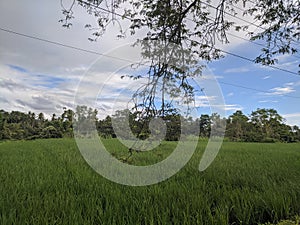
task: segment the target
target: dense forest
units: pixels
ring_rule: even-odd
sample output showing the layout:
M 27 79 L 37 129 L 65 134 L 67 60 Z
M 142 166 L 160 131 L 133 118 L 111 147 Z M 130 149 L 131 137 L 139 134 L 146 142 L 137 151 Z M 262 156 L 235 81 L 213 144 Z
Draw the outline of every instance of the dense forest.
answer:
M 202 138 L 209 138 L 212 126 L 217 126 L 226 122 L 226 129 L 225 136 L 226 140 L 246 142 L 300 142 L 300 128 L 297 126 L 290 126 L 286 124 L 284 118 L 274 109 L 258 109 L 247 116 L 241 111 L 237 111 L 227 118 L 222 118 L 216 114 L 209 115 L 205 114 L 196 119 L 191 117 L 183 119 L 176 113 L 166 115 L 163 119 L 166 125 L 166 133 L 165 140 L 176 141 L 180 136 L 181 126 L 189 126 L 189 131 L 192 135 L 196 133 Z M 46 118 L 43 113 L 36 114 L 32 112 L 25 113 L 17 111 L 7 112 L 0 109 L 0 140 L 13 140 L 47 138 L 54 138 L 73 137 L 73 125 L 78 121 L 87 119 L 94 121 L 99 134 L 102 138 L 115 138 L 116 136 L 112 124 L 112 118 L 124 118 L 125 110 L 116 112 L 115 115 L 109 116 L 103 119 L 98 119 L 97 114 L 97 110 L 83 106 L 78 106 L 75 111 L 64 108 L 63 113 L 59 115 L 52 114 L 52 118 Z M 131 130 L 138 138 L 143 139 L 147 138 L 150 134 L 149 125 L 150 118 L 139 119 L 133 114 L 129 113 L 129 122 Z

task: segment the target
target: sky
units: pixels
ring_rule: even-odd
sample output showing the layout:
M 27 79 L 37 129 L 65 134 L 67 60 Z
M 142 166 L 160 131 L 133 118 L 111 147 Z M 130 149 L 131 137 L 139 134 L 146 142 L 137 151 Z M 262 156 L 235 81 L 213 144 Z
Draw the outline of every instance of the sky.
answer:
M 126 79 L 121 79 L 120 75 L 127 73 L 130 66 L 130 60 L 135 60 L 134 53 L 125 48 L 135 39 L 129 36 L 125 39 L 118 39 L 116 35 L 118 30 L 117 26 L 109 27 L 105 35 L 96 42 L 87 41 L 92 32 L 84 28 L 86 23 L 95 23 L 95 18 L 79 8 L 75 8 L 75 19 L 70 29 L 64 29 L 58 21 L 62 18 L 60 0 L 47 1 L 43 0 L 32 0 L 22 1 L 12 0 L 0 2 L 0 28 L 71 46 L 86 50 L 105 54 L 111 57 L 106 57 L 33 39 L 0 30 L 0 108 L 8 111 L 17 110 L 25 112 L 31 111 L 36 113 L 43 112 L 49 116 L 53 113 L 62 114 L 64 107 L 73 108 L 75 103 L 93 103 L 102 112 L 112 113 L 114 109 L 118 108 L 118 101 L 126 102 L 124 87 L 128 97 L 128 89 L 133 90 L 137 84 Z M 300 76 L 250 62 L 226 53 L 224 58 L 207 64 L 209 71 L 219 86 L 224 98 L 226 114 L 229 115 L 240 109 L 247 115 L 259 108 L 274 108 L 286 119 L 286 123 L 300 126 Z M 252 59 L 259 55 L 261 46 L 249 42 L 229 35 L 230 44 L 218 47 L 229 52 Z M 300 53 L 296 56 L 280 56 L 277 67 L 295 72 L 299 70 Z M 203 112 L 207 112 L 210 108 L 208 99 L 215 99 L 212 89 L 206 98 L 199 97 Z M 124 59 L 130 59 L 121 63 L 115 56 Z M 204 73 L 202 79 L 213 80 Z M 67 0 L 63 2 L 66 6 L 72 2 Z M 244 38 L 243 34 L 238 34 Z

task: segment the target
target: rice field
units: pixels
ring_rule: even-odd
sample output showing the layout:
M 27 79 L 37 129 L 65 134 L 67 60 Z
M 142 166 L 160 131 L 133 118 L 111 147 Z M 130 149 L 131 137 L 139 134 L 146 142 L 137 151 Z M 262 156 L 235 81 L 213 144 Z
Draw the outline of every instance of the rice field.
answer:
M 128 224 L 145 225 L 190 224 L 195 225 L 224 224 L 258 224 L 277 223 L 284 219 L 293 219 L 300 214 L 300 143 L 291 144 L 277 143 L 273 144 L 249 143 L 237 143 L 225 142 L 217 157 L 211 166 L 203 172 L 198 172 L 198 165 L 207 142 L 201 141 L 191 161 L 179 172 L 168 180 L 155 185 L 142 187 L 132 187 L 113 183 L 94 172 L 83 159 L 73 139 L 50 139 L 44 140 L 5 142 L 0 143 L 0 224 L 7 225 L 34 225 L 38 224 L 75 225 L 92 225 L 109 224 L 124 225 Z M 176 142 L 165 142 L 155 150 L 145 153 L 134 153 L 127 163 L 137 165 L 148 165 L 166 158 L 176 146 Z M 127 149 L 115 139 L 103 140 L 105 145 L 113 155 L 121 160 L 128 155 Z

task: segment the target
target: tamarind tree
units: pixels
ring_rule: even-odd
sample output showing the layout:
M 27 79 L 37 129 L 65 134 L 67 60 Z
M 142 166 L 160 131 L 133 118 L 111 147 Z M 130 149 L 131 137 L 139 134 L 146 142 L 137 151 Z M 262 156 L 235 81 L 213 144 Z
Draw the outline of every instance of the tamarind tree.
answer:
M 143 58 L 148 60 L 149 64 L 148 70 L 145 74 L 129 75 L 133 79 L 147 78 L 147 83 L 138 89 L 133 98 L 136 103 L 134 108 L 138 111 L 146 111 L 148 115 L 157 114 L 164 115 L 172 105 L 172 101 L 167 101 L 165 96 L 169 95 L 173 99 L 183 95 L 185 103 L 193 102 L 194 95 L 194 88 L 190 83 L 190 78 L 200 75 L 204 66 L 201 62 L 216 60 L 223 56 L 223 52 L 215 46 L 229 43 L 228 34 L 231 30 L 247 32 L 251 41 L 263 40 L 265 45 L 258 56 L 253 61 L 266 65 L 276 64 L 278 56 L 285 54 L 295 54 L 299 45 L 300 31 L 300 0 L 214 0 L 113 0 L 72 0 L 69 7 L 61 0 L 63 17 L 60 21 L 64 27 L 71 28 L 73 19 L 78 19 L 74 13 L 74 7 L 83 7 L 88 14 L 94 15 L 97 22 L 96 28 L 90 24 L 86 24 L 86 28 L 91 30 L 90 41 L 95 41 L 104 34 L 109 26 L 117 26 L 119 29 L 118 38 L 125 38 L 129 35 L 136 36 L 136 43 L 141 45 Z M 247 16 L 248 20 L 260 29 L 250 30 L 248 25 L 240 25 L 235 21 L 238 16 Z M 157 90 L 161 90 L 159 110 L 156 106 Z M 129 22 L 123 24 L 125 20 Z

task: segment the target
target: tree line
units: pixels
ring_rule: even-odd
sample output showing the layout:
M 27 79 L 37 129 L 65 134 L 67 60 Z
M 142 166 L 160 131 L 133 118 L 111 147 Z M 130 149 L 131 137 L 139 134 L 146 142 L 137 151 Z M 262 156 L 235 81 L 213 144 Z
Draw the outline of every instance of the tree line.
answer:
M 137 137 L 141 139 L 146 139 L 151 133 L 151 129 L 149 129 L 149 122 L 153 119 L 146 117 L 142 119 L 127 110 L 118 110 L 115 114 L 102 119 L 98 119 L 97 114 L 97 110 L 84 106 L 79 106 L 74 110 L 64 108 L 61 115 L 53 114 L 51 118 L 47 119 L 43 113 L 36 114 L 32 112 L 25 113 L 17 111 L 7 112 L 0 109 L 0 140 L 28 140 L 42 138 L 54 138 L 73 137 L 73 125 L 80 124 L 82 129 L 87 130 L 96 128 L 100 137 L 105 138 L 117 138 L 113 126 L 113 120 L 117 123 L 123 119 L 128 119 L 131 132 Z M 227 118 L 222 118 L 217 114 L 208 115 L 204 114 L 197 118 L 184 118 L 175 112 L 165 115 L 163 119 L 166 127 L 165 141 L 176 141 L 180 139 L 182 126 L 187 126 L 188 135 L 198 135 L 202 138 L 209 138 L 214 125 L 214 134 L 226 124 L 225 134 L 225 138 L 230 141 L 247 142 L 300 142 L 300 128 L 297 126 L 291 126 L 286 124 L 284 118 L 274 109 L 258 109 L 247 116 L 242 111 L 238 110 Z M 93 121 L 94 127 L 88 127 L 91 123 L 78 123 L 81 121 Z M 124 130 L 124 135 L 128 132 Z

